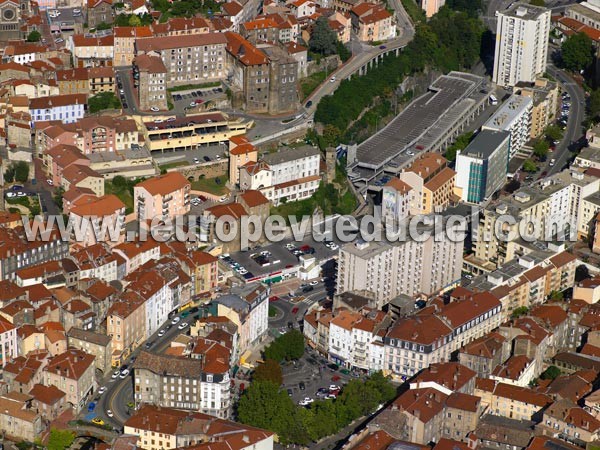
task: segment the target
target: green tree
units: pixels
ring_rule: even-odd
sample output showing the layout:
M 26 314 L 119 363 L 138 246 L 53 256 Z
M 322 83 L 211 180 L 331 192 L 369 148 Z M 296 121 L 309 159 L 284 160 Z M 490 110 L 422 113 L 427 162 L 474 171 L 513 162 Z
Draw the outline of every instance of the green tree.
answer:
M 563 137 L 563 133 L 560 127 L 556 125 L 549 125 L 545 130 L 545 136 L 549 139 L 553 141 L 561 140 Z
M 568 37 L 562 45 L 561 48 L 562 61 L 565 68 L 572 71 L 579 71 L 587 68 L 592 64 L 594 55 L 593 43 L 590 37 L 583 33 L 578 33 Z
M 102 22 L 96 26 L 96 30 L 100 31 L 103 30 L 110 30 L 112 27 L 112 25 L 104 22 Z
M 397 393 L 396 389 L 384 375 L 380 370 L 370 375 L 366 382 L 366 384 L 374 387 L 380 393 L 382 402 L 386 403 L 396 397 Z
M 41 34 L 39 31 L 35 30 L 34 30 L 30 32 L 27 37 L 27 42 L 39 42 L 41 39 Z
M 337 402 L 327 400 L 322 401 L 317 401 L 311 405 L 312 419 L 307 428 L 310 437 L 314 442 L 324 437 L 335 434 L 339 430 L 337 416 L 339 409 Z
M 561 372 L 559 368 L 553 365 L 550 365 L 540 376 L 540 378 L 544 380 L 553 380 L 560 376 Z
M 318 18 L 313 27 L 312 33 L 309 42 L 309 46 L 310 50 L 321 55 L 328 56 L 336 53 L 337 47 L 337 37 L 335 33 L 330 27 L 327 19 L 323 16 Z
M 525 172 L 533 173 L 537 171 L 537 167 L 535 163 L 529 159 L 525 161 L 523 165 L 523 170 L 527 171 Z
M 514 309 L 510 317 L 517 318 L 528 314 L 529 310 L 527 307 L 523 306 L 524 307 L 519 307 Z
M 336 52 L 340 58 L 342 62 L 346 62 L 352 55 L 351 51 L 344 45 L 341 41 L 337 40 L 336 45 Z
M 14 179 L 20 183 L 25 183 L 29 177 L 29 165 L 24 161 L 19 161 L 10 165 L 14 171 Z
M 445 153 L 445 158 L 451 161 L 455 161 L 458 150 L 463 150 L 467 147 L 473 136 L 473 132 L 467 132 L 457 137 L 453 144 L 448 147 Z
M 545 7 L 545 1 L 543 0 L 530 0 L 530 4 L 536 6 Z
M 271 359 L 266 359 L 264 363 L 260 364 L 256 369 L 253 375 L 253 381 L 268 381 L 272 382 L 278 386 L 282 384 L 283 380 L 282 369 L 278 361 Z
M 325 147 L 336 146 L 340 141 L 341 133 L 339 129 L 334 125 L 329 124 L 324 127 L 322 134 L 322 143 Z
M 4 178 L 5 182 L 10 183 L 11 183 L 14 181 L 15 177 L 15 169 L 13 165 L 10 165 L 7 169 L 4 174 Z
M 49 450 L 64 450 L 69 447 L 74 442 L 75 435 L 72 431 L 68 430 L 63 430 L 52 428 L 50 432 L 50 436 L 48 441 L 47 448 Z
M 600 114 L 600 89 L 596 89 L 591 92 L 589 99 L 589 115 L 591 119 L 597 118 Z
M 121 104 L 119 100 L 113 92 L 102 92 L 93 96 L 88 99 L 88 109 L 90 113 L 95 113 L 103 110 L 110 109 L 117 109 L 121 107 Z
M 473 16 L 473 17 L 477 17 L 478 12 L 482 10 L 483 5 L 481 0 L 450 0 L 446 3 L 448 7 L 456 11 L 461 11 L 469 14 Z
M 56 204 L 61 211 L 63 208 L 63 201 L 64 189 L 63 187 L 59 187 L 59 188 L 55 190 L 55 195 L 54 193 L 53 199 Z
M 142 25 L 142 21 L 141 20 L 137 15 L 133 14 L 129 17 L 128 21 L 128 25 L 132 27 L 138 27 Z
M 298 330 L 292 330 L 275 339 L 269 346 L 267 346 L 264 351 L 265 359 L 272 359 L 276 361 L 298 359 L 302 357 L 304 353 L 304 335 Z
M 241 397 L 238 406 L 238 417 L 240 422 L 257 427 L 266 429 L 277 433 L 282 444 L 296 443 L 305 445 L 310 441 L 306 426 L 307 419 L 305 411 L 301 411 L 289 396 L 283 391 L 279 391 L 279 386 L 269 381 L 254 381 Z
M 564 295 L 562 291 L 556 291 L 554 290 L 550 292 L 549 296 L 550 300 L 557 301 L 563 300 L 564 299 Z
M 543 139 L 539 139 L 534 145 L 533 148 L 534 154 L 539 158 L 544 158 L 547 156 L 549 149 L 549 144 L 547 140 Z

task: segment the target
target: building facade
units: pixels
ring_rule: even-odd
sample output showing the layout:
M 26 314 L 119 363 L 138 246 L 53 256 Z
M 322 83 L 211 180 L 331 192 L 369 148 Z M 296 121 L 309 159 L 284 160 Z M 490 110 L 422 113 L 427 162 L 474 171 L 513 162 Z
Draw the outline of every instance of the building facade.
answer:
M 516 3 L 507 10 L 496 13 L 497 19 L 496 43 L 493 76 L 493 81 L 503 87 L 513 86 L 520 82 L 534 82 L 537 77 L 545 72 L 546 67 L 548 43 L 550 27 L 550 10 L 545 8 L 522 3 Z

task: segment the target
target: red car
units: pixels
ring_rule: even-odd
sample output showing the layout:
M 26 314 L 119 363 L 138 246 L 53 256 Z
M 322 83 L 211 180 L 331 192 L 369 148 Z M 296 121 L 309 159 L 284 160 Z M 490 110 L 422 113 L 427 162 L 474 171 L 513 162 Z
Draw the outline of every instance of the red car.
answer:
M 308 245 L 304 245 L 300 247 L 300 250 L 304 252 L 308 251 L 312 248 Z
M 334 381 L 335 382 L 340 380 L 340 376 L 336 375 L 332 376 L 332 381 Z
M 269 299 L 269 301 L 274 302 L 280 299 L 279 298 L 279 297 L 275 295 L 273 297 L 272 295 Z
M 293 313 L 291 314 L 295 314 L 297 313 L 299 309 L 298 307 L 294 307 L 291 312 Z

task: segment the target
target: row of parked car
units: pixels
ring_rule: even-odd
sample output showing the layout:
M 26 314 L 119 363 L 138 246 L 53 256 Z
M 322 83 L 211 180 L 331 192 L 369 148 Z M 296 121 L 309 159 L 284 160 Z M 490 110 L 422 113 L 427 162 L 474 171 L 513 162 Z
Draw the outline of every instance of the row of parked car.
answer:
M 242 275 L 245 279 L 249 279 L 255 276 L 244 267 L 231 258 L 229 254 L 224 254 L 219 256 L 219 259 L 229 266 L 232 269 L 240 275 Z

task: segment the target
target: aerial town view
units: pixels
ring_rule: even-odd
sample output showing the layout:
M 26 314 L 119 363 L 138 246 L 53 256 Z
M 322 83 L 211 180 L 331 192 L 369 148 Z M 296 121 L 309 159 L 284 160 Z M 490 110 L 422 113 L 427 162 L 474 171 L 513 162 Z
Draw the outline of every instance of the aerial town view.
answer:
M 600 450 L 600 0 L 0 0 L 0 450 Z

